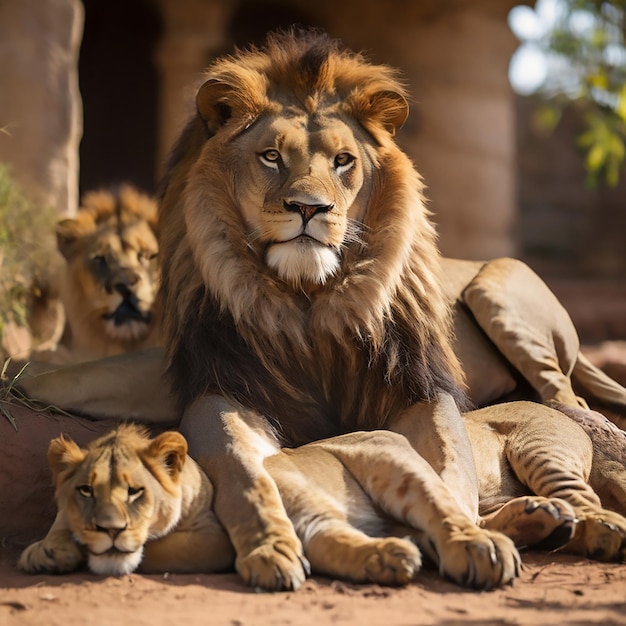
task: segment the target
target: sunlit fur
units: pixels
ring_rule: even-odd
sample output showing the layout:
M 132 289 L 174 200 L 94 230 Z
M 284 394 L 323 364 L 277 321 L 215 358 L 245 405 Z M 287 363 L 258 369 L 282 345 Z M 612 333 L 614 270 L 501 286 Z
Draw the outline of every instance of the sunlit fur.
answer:
M 155 202 L 149 197 L 138 192 L 131 186 L 125 185 L 114 191 L 106 190 L 90 192 L 84 196 L 81 207 L 76 217 L 62 220 L 57 226 L 58 248 L 66 259 L 67 267 L 62 288 L 62 297 L 67 319 L 67 329 L 63 342 L 69 355 L 68 360 L 88 360 L 121 353 L 155 344 L 158 340 L 155 298 L 158 286 L 156 258 L 158 247 L 156 236 L 157 211 Z
M 407 114 L 405 93 L 392 68 L 370 64 L 361 56 L 340 50 L 334 42 L 315 33 L 271 35 L 265 48 L 242 51 L 213 63 L 198 94 L 198 115 L 189 122 L 175 149 L 163 185 L 160 217 L 165 327 L 170 373 L 182 406 L 205 392 L 219 392 L 270 417 L 287 443 L 301 442 L 346 430 L 382 427 L 398 412 L 417 401 L 434 398 L 441 389 L 460 397 L 461 372 L 449 342 L 449 310 L 440 290 L 440 267 L 435 232 L 424 204 L 422 181 L 407 157 L 392 139 Z M 294 208 L 299 203 L 327 207 L 310 218 L 303 234 L 303 220 Z

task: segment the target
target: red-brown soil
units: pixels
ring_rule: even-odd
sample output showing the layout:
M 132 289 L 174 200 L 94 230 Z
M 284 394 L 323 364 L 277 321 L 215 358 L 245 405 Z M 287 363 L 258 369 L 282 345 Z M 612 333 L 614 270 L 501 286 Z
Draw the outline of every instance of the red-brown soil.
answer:
M 416 583 L 404 588 L 385 588 L 374 585 L 354 585 L 318 578 L 309 579 L 298 592 L 276 593 L 258 593 L 242 586 L 235 574 L 148 576 L 134 574 L 117 578 L 104 578 L 84 573 L 61 576 L 28 576 L 16 571 L 13 565 L 15 554 L 5 550 L 0 566 L 0 624 L 7 626 L 83 626 L 91 624 L 99 626 L 168 626 L 172 624 L 226 626 L 261 626 L 334 624 L 345 626 L 398 626 L 424 624 L 476 624 L 485 625 L 508 624 L 626 624 L 626 566 L 616 564 L 601 564 L 565 555 L 531 553 L 524 556 L 525 568 L 521 578 L 510 587 L 488 592 L 467 591 L 438 578 L 435 572 L 423 572 Z

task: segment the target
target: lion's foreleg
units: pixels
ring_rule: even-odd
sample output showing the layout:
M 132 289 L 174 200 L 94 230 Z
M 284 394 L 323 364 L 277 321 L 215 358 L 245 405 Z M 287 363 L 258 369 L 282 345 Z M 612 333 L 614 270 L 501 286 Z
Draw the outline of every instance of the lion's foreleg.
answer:
M 248 584 L 271 590 L 297 589 L 305 579 L 305 563 L 301 543 L 285 511 L 277 486 L 263 465 L 264 458 L 279 451 L 278 444 L 271 436 L 267 422 L 259 415 L 216 396 L 207 396 L 197 400 L 187 408 L 179 428 L 188 441 L 190 454 L 206 472 L 215 489 L 214 510 L 229 535 L 236 552 L 235 568 Z
M 404 435 L 421 457 L 428 462 L 454 495 L 461 510 L 472 520 L 478 520 L 479 487 L 474 458 L 470 441 L 462 416 L 452 397 L 442 392 L 437 400 L 429 403 L 423 402 L 415 404 L 401 414 L 399 418 L 389 425 L 390 430 Z
M 420 551 L 404 537 L 413 534 L 407 526 L 399 536 L 386 537 L 388 523 L 380 518 L 379 511 L 346 469 L 343 464 L 325 450 L 325 441 L 282 452 L 266 459 L 265 465 L 276 481 L 287 511 L 304 546 L 305 553 L 315 573 L 344 578 L 356 582 L 370 582 L 389 585 L 409 584 L 421 567 Z M 352 439 L 358 447 L 361 440 L 357 434 Z M 386 430 L 385 435 L 393 436 Z
M 320 444 L 339 459 L 371 498 L 392 518 L 424 532 L 418 545 L 438 563 L 441 572 L 461 584 L 482 588 L 489 588 L 509 582 L 519 574 L 519 556 L 512 542 L 502 534 L 481 529 L 461 511 L 452 493 L 428 463 L 408 445 L 405 439 L 388 432 L 357 433 L 325 441 Z
M 31 574 L 40 573 L 50 573 L 57 574 L 70 572 L 79 568 L 85 561 L 85 555 L 74 539 L 68 525 L 67 521 L 63 512 L 59 512 L 45 538 L 30 545 L 20 555 L 18 566 L 21 570 Z
M 574 538 L 567 546 L 568 550 L 600 560 L 613 561 L 624 561 L 626 557 L 626 517 L 603 508 L 600 499 L 588 482 L 593 462 L 593 448 L 591 440 L 579 425 L 558 413 L 550 415 L 551 419 L 542 421 L 541 427 L 533 430 L 518 429 L 508 438 L 507 457 L 519 480 L 539 495 L 551 498 L 561 498 L 573 507 L 578 521 Z
M 155 348 L 68 366 L 29 376 L 29 365 L 25 371 L 26 376 L 18 378 L 17 385 L 28 398 L 94 419 L 110 419 L 130 420 L 148 424 L 176 425 L 179 417 L 171 389 L 164 379 L 165 363 L 162 350 Z M 37 365 L 33 370 L 36 374 L 39 370 Z

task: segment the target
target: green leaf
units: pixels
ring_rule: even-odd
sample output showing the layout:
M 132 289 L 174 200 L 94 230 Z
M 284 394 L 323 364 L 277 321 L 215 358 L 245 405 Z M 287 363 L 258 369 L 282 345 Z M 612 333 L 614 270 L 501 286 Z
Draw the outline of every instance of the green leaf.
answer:
M 617 108 L 616 112 L 621 119 L 626 122 L 626 84 L 624 84 L 621 89 L 619 93 L 619 99 Z
M 598 172 L 604 164 L 607 158 L 608 153 L 606 149 L 602 144 L 596 143 L 588 151 L 586 159 L 586 167 L 592 172 Z

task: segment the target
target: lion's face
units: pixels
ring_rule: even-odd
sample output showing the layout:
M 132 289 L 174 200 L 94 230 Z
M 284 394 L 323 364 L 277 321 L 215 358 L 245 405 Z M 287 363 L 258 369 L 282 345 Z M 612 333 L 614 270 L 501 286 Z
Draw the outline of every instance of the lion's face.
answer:
M 121 426 L 118 430 L 95 441 L 85 451 L 70 440 L 59 438 L 52 441 L 49 448 L 48 457 L 55 478 L 57 506 L 67 520 L 75 540 L 87 552 L 89 568 L 96 573 L 110 575 L 125 574 L 135 570 L 142 560 L 144 544 L 150 539 L 161 536 L 173 528 L 180 518 L 182 497 L 178 477 L 186 458 L 187 447 L 184 438 L 177 433 L 165 433 L 152 441 L 135 426 Z
M 334 115 L 308 117 L 304 112 L 286 116 L 281 112 L 255 124 L 232 144 L 239 162 L 245 164 L 245 171 L 237 178 L 235 191 L 248 226 L 250 239 L 261 248 L 266 264 L 289 283 L 323 283 L 339 268 L 342 246 L 359 239 L 360 225 L 368 192 L 363 183 L 370 178 L 371 160 L 364 143 L 349 124 Z
M 91 211 L 87 208 L 81 210 L 76 218 L 63 220 L 57 227 L 59 247 L 67 262 L 67 272 L 64 293 L 64 303 L 74 336 L 84 334 L 83 340 L 104 341 L 126 344 L 143 340 L 151 330 L 153 323 L 153 309 L 158 283 L 156 261 L 158 246 L 152 226 L 140 215 L 134 215 L 125 211 L 107 213 Z
M 392 135 L 406 117 L 408 108 L 402 89 L 385 69 L 375 81 L 365 85 L 366 69 L 357 63 L 355 75 L 339 87 L 330 79 L 309 92 L 309 87 L 299 88 L 290 68 L 282 68 L 279 84 L 275 86 L 262 74 L 231 68 L 226 60 L 223 67 L 203 84 L 197 95 L 197 108 L 209 134 L 188 179 L 184 216 L 194 255 L 205 276 L 205 281 L 221 292 L 214 275 L 222 263 L 220 244 L 215 242 L 217 232 L 232 241 L 245 236 L 248 250 L 278 277 L 299 291 L 326 284 L 332 275 L 338 275 L 347 247 L 355 251 L 365 245 L 365 218 L 376 182 L 375 172 L 380 170 L 380 154 L 389 148 Z M 213 268 L 204 265 L 210 255 L 216 260 Z M 235 216 L 245 223 L 241 230 L 232 220 Z

